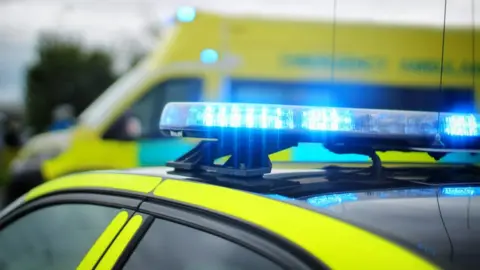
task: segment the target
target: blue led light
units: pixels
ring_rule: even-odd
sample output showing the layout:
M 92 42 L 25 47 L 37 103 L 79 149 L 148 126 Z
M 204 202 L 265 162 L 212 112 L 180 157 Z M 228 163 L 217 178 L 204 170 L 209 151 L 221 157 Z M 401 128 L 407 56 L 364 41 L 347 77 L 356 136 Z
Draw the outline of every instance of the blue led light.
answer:
M 191 7 L 181 7 L 177 9 L 176 17 L 179 22 L 184 22 L 184 23 L 188 22 L 192 22 L 195 18 L 196 16 L 196 12 L 195 8 Z
M 456 136 L 478 136 L 480 133 L 479 127 L 480 128 L 478 116 L 471 114 L 452 114 L 444 116 L 444 132 L 449 135 Z
M 201 109 L 192 111 L 192 117 L 190 120 L 189 124 L 194 125 L 200 125 L 208 127 L 234 127 L 259 128 L 264 129 L 268 128 L 281 129 L 293 129 L 294 125 L 293 115 L 291 111 L 282 109 L 281 107 L 269 107 L 265 106 L 261 107 L 247 106 L 243 106 L 239 104 L 234 104 L 230 106 L 226 105 L 211 105 Z
M 443 189 L 442 187 L 441 194 L 443 195 L 450 196 L 454 196 L 463 197 L 479 195 L 480 193 L 480 188 L 478 187 L 444 187 Z
M 217 62 L 219 58 L 218 52 L 212 49 L 204 49 L 200 54 L 200 59 L 202 63 L 211 64 Z
M 436 125 L 430 123 L 438 121 L 438 114 L 434 113 L 375 110 L 315 107 L 275 105 L 266 104 L 221 103 L 168 103 L 163 112 L 160 124 L 161 128 L 217 127 L 288 130 L 331 131 L 336 131 L 382 135 L 423 135 L 428 134 L 432 135 L 436 133 Z
M 302 127 L 311 130 L 330 130 L 334 131 L 351 130 L 353 129 L 353 123 L 350 111 L 344 110 L 340 110 L 333 108 L 319 108 L 317 109 L 311 109 L 303 112 L 303 118 Z
M 306 202 L 313 206 L 318 207 L 327 207 L 332 205 L 339 204 L 345 202 L 354 201 L 358 200 L 358 198 L 356 194 L 352 193 L 338 193 L 340 194 L 335 194 L 323 195 L 312 197 L 306 199 Z

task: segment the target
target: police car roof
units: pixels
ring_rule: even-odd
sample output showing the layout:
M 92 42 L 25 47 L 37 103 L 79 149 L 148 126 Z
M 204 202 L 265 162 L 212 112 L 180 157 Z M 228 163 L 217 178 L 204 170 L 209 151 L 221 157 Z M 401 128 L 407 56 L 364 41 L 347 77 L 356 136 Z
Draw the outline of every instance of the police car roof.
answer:
M 317 196 L 316 207 L 311 205 L 316 202 L 310 198 L 310 203 L 294 203 L 314 210 L 331 215 L 376 233 L 396 242 L 407 246 L 425 255 L 446 269 L 473 269 L 480 264 L 480 250 L 475 248 L 480 244 L 480 198 L 465 194 L 449 195 L 441 193 L 442 188 L 433 187 L 421 189 L 416 188 L 394 189 L 389 189 L 382 191 L 341 194 L 321 196 Z M 466 189 L 477 189 L 472 186 Z
M 293 199 L 276 196 L 271 197 L 324 214 L 330 215 L 373 232 L 416 251 L 431 259 L 445 268 L 474 269 L 480 262 L 480 250 L 474 248 L 480 243 L 480 197 L 471 196 L 480 190 L 475 187 L 460 188 L 454 193 L 443 193 L 441 188 L 434 187 L 421 189 L 415 188 L 390 189 L 349 193 L 342 193 L 313 196 L 307 198 Z M 127 173 L 158 176 L 164 176 L 172 168 L 158 167 L 156 168 L 141 168 L 122 171 Z M 285 173 L 313 172 L 318 170 L 278 169 L 272 169 L 272 174 Z
M 334 217 L 379 235 L 418 253 L 447 269 L 474 269 L 480 262 L 480 250 L 476 249 L 480 241 L 480 197 L 476 197 L 480 192 L 480 187 L 471 186 L 462 188 L 445 188 L 437 187 L 390 189 L 370 191 L 330 194 L 320 194 L 296 199 L 273 195 L 261 195 L 319 213 Z M 122 170 L 102 171 L 78 174 L 83 176 L 79 178 L 67 176 L 62 179 L 52 181 L 33 190 L 27 196 L 27 200 L 54 192 L 72 188 L 81 189 L 87 188 L 100 189 L 109 188 L 122 190 L 128 193 L 142 193 L 146 196 L 164 179 L 174 179 L 181 180 L 187 178 L 176 175 L 169 175 L 165 173 L 172 168 L 160 167 Z M 88 175 L 94 176 L 100 174 L 105 183 L 98 184 L 98 177 L 92 177 L 91 182 Z M 274 169 L 273 172 L 285 173 L 299 170 Z M 48 186 L 43 191 L 42 186 Z

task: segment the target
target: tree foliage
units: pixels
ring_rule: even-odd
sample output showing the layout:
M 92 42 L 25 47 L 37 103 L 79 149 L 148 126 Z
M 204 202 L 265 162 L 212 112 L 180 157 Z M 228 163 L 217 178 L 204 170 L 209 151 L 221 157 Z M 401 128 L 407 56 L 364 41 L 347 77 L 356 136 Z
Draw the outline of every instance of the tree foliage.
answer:
M 71 104 L 77 114 L 82 111 L 106 89 L 115 79 L 112 56 L 106 52 L 98 49 L 88 49 L 79 42 L 71 39 L 54 34 L 44 34 L 40 37 L 37 50 L 38 59 L 27 71 L 26 111 L 27 121 L 35 133 L 44 132 L 52 120 L 52 112 L 59 104 Z

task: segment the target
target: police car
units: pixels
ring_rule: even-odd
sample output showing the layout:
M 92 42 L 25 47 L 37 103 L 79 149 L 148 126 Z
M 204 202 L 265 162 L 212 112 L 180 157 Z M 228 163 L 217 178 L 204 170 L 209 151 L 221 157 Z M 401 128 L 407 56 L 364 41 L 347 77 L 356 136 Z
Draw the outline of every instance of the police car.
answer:
M 478 168 L 466 165 L 388 166 L 382 164 L 375 152 L 394 149 L 400 151 L 425 151 L 436 157 L 453 152 L 476 153 L 479 116 L 475 115 L 249 104 L 213 103 L 169 103 L 161 114 L 160 129 L 172 136 L 203 138 L 199 145 L 164 168 L 88 172 L 70 175 L 42 184 L 15 201 L 0 213 L 0 269 L 279 269 L 477 269 L 480 262 L 480 211 L 478 179 Z M 354 153 L 368 155 L 372 158 L 372 167 L 331 167 L 315 170 L 272 170 L 269 154 L 293 146 L 300 142 L 318 142 L 338 153 Z M 222 163 L 218 159 L 226 156 L 228 160 Z

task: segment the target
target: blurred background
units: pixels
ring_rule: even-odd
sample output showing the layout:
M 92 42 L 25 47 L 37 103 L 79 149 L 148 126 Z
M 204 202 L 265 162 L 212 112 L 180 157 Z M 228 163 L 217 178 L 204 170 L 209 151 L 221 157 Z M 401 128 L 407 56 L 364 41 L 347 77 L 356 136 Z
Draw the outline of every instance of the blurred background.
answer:
M 345 22 L 356 24 L 379 25 L 394 25 L 421 29 L 428 28 L 440 33 L 445 29 L 464 29 L 464 36 L 457 37 L 453 33 L 447 40 L 439 38 L 434 50 L 443 47 L 442 42 L 461 49 L 449 51 L 450 58 L 469 50 L 472 61 L 461 67 L 468 75 L 474 85 L 476 27 L 480 21 L 480 3 L 476 4 L 476 0 L 359 0 L 247 0 L 239 1 L 199 0 L 195 1 L 165 0 L 22 0 L 0 0 L 0 115 L 2 140 L 1 151 L 2 155 L 1 182 L 5 181 L 7 168 L 19 149 L 35 134 L 51 131 L 67 129 L 75 124 L 76 118 L 113 83 L 129 71 L 152 51 L 167 34 L 167 29 L 176 15 L 188 19 L 189 6 L 228 17 L 248 16 L 286 20 L 318 20 L 332 25 Z M 423 62 L 417 69 L 416 77 L 431 73 L 441 74 L 440 66 Z M 415 46 L 425 47 L 420 38 L 416 46 L 414 41 L 409 41 L 410 51 L 416 52 Z M 331 35 L 324 38 L 332 44 L 332 54 L 336 49 Z M 456 38 L 461 40 L 463 47 L 456 46 Z M 349 40 L 349 46 L 355 46 L 355 41 Z M 375 40 L 370 40 L 371 46 L 375 46 Z M 437 60 L 444 57 L 439 54 Z

